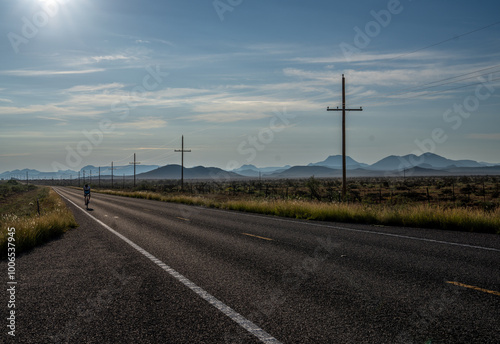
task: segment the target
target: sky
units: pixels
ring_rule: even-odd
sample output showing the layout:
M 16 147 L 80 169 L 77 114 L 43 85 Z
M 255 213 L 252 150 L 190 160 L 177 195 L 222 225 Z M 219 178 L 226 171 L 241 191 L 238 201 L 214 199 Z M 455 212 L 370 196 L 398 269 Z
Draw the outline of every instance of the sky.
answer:
M 247 163 L 259 166 L 305 165 L 341 153 L 341 112 L 326 111 L 342 105 L 342 74 L 346 77 L 347 109 L 363 107 L 363 111 L 347 112 L 347 154 L 357 161 L 370 164 L 390 155 L 434 153 L 450 158 L 500 163 L 500 5 L 498 1 L 430 0 L 371 0 L 349 1 L 316 0 L 57 0 L 1 0 L 0 8 L 0 171 L 28 168 L 44 171 L 77 170 L 84 166 L 127 165 L 135 153 L 140 164 L 180 164 L 181 135 L 185 141 L 185 166 L 209 165 L 231 170 Z

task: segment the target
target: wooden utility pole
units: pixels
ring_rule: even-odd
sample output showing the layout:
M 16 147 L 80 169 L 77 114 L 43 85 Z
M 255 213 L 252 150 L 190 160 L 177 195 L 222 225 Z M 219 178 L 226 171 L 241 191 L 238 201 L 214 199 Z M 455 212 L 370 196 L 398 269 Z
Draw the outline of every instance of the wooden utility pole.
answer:
M 139 164 L 140 164 L 140 162 L 136 162 L 136 155 L 134 152 L 134 161 L 129 163 L 134 165 L 134 188 L 136 185 L 136 165 Z
M 327 108 L 327 111 L 342 111 L 342 154 L 343 174 L 343 178 L 342 197 L 343 201 L 346 201 L 347 186 L 346 169 L 346 134 L 345 136 L 346 131 L 345 127 L 346 117 L 345 115 L 346 111 L 363 111 L 362 106 L 358 109 L 346 109 L 345 83 L 345 78 L 343 73 L 342 78 L 342 109 L 337 108 L 333 109 Z
M 183 173 L 184 167 L 183 160 L 184 162 L 183 155 L 184 157 L 184 152 L 191 152 L 191 150 L 185 150 L 184 147 L 184 139 L 182 134 L 182 146 L 181 150 L 175 150 L 175 152 L 181 152 L 181 190 L 183 190 Z
M 114 186 L 114 172 L 115 168 L 113 166 L 113 160 L 111 163 L 111 186 L 112 190 Z

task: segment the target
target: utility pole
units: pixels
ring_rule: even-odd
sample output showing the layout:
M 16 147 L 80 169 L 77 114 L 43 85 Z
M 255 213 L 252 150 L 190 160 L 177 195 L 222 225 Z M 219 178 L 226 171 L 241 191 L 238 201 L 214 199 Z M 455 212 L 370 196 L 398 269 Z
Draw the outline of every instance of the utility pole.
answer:
M 191 152 L 191 150 L 185 150 L 184 147 L 184 139 L 182 134 L 182 146 L 181 150 L 175 150 L 175 152 L 181 152 L 181 190 L 183 190 L 183 173 L 184 167 L 183 160 L 184 162 L 183 156 L 184 158 L 184 152 Z
M 98 172 L 98 176 L 99 174 L 98 181 L 98 186 L 100 189 L 101 184 L 100 186 L 101 182 L 100 184 L 101 179 L 100 176 L 101 178 L 100 167 L 99 165 Z
M 130 162 L 129 164 L 133 164 L 134 166 L 134 188 L 136 185 L 136 165 L 139 164 L 140 164 L 140 162 L 136 162 L 136 155 L 134 152 L 134 162 Z
M 111 163 L 111 182 L 112 186 L 111 184 L 111 189 L 113 189 L 113 172 L 114 174 L 113 170 L 114 172 L 113 164 L 113 160 Z
M 345 78 L 343 73 L 342 78 L 342 109 L 336 108 L 338 109 L 333 109 L 327 108 L 327 111 L 342 111 L 342 154 L 343 174 L 343 178 L 342 197 L 343 201 L 346 201 L 347 186 L 346 169 L 346 128 L 345 130 L 346 124 L 346 111 L 363 111 L 362 106 L 358 109 L 346 109 L 345 83 Z

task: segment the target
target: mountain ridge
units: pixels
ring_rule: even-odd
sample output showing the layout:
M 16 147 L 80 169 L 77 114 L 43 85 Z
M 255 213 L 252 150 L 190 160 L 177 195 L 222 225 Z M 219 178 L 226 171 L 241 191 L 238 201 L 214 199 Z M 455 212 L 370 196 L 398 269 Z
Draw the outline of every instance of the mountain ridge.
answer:
M 417 174 L 438 175 L 446 174 L 453 175 L 464 175 L 477 174 L 481 175 L 500 174 L 500 163 L 496 164 L 464 159 L 458 160 L 453 160 L 428 152 L 420 155 L 410 154 L 402 156 L 390 155 L 370 165 L 359 162 L 348 156 L 346 160 L 349 175 L 370 176 L 386 176 L 403 174 L 408 170 L 417 171 Z M 302 166 L 260 167 L 250 164 L 242 165 L 240 168 L 228 171 L 215 167 L 198 166 L 184 169 L 185 178 L 204 179 L 211 179 L 213 174 L 227 178 L 254 178 L 258 177 L 275 178 L 301 178 L 313 176 L 337 177 L 342 168 L 342 156 L 333 154 L 322 161 Z M 78 171 L 70 170 L 51 172 L 41 172 L 35 169 L 28 169 L 7 171 L 0 174 L 0 179 L 16 179 L 25 180 L 28 173 L 28 179 L 77 179 L 79 172 L 83 178 L 83 171 L 88 176 L 97 177 L 99 168 L 92 165 L 87 165 Z M 175 164 L 162 166 L 154 165 L 136 165 L 136 176 L 140 178 L 151 179 L 153 175 L 165 175 L 159 179 L 180 178 L 180 166 Z M 134 165 L 124 165 L 122 166 L 114 166 L 114 176 L 133 176 Z M 111 176 L 111 166 L 100 166 L 100 177 Z

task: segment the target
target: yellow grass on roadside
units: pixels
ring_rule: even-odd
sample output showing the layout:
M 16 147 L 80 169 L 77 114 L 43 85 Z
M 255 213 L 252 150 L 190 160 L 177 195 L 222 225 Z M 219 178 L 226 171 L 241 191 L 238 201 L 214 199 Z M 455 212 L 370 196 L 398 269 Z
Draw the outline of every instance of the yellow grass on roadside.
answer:
M 203 206 L 229 210 L 234 210 L 301 219 L 383 225 L 428 228 L 463 231 L 493 233 L 500 234 L 500 207 L 490 213 L 479 209 L 457 207 L 443 207 L 425 204 L 409 204 L 396 206 L 336 203 L 330 203 L 310 201 L 286 200 L 218 200 L 197 196 L 181 195 L 177 194 L 169 195 L 143 191 L 132 192 L 103 190 L 102 193 L 161 201 Z
M 19 216 L 14 213 L 3 214 L 0 220 L 1 227 L 0 234 L 0 247 L 2 258 L 5 258 L 7 251 L 8 229 L 14 227 L 15 229 L 14 241 L 16 254 L 27 250 L 62 234 L 68 229 L 76 227 L 77 225 L 72 213 L 66 206 L 57 193 L 50 189 L 47 195 L 47 190 L 44 190 L 46 196 L 40 202 L 41 212 L 39 216 L 35 211 L 30 215 L 25 215 Z

